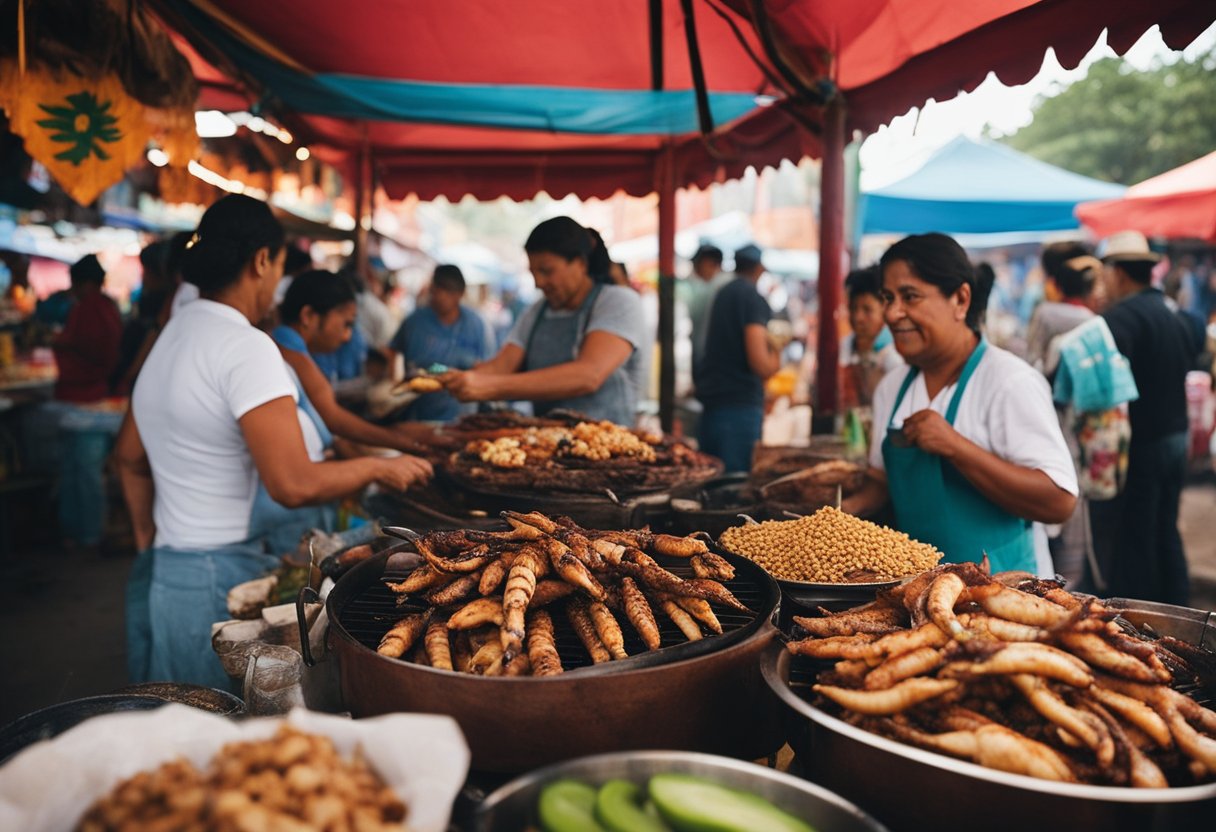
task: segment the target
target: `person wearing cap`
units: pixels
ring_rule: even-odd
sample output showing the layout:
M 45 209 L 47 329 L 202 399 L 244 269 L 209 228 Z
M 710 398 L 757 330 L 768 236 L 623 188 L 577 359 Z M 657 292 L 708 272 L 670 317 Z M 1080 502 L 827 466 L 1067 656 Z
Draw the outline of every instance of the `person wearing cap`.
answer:
M 1128 359 L 1140 396 L 1130 404 L 1131 439 L 1126 484 L 1116 499 L 1092 503 L 1093 524 L 1098 552 L 1108 552 L 1111 562 L 1106 565 L 1107 593 L 1113 597 L 1127 597 L 1185 605 L 1189 596 L 1189 578 L 1182 540 L 1177 525 L 1180 497 L 1185 476 L 1188 420 L 1184 381 L 1196 358 L 1185 324 L 1167 307 L 1163 293 L 1150 284 L 1160 256 L 1151 251 L 1143 234 L 1125 230 L 1102 241 L 1097 252 L 1105 267 L 1103 277 L 1112 304 L 1103 314 L 1119 351 Z
M 727 472 L 750 471 L 753 448 L 761 436 L 764 411 L 764 381 L 780 369 L 780 349 L 769 337 L 768 324 L 772 316 L 770 307 L 755 287 L 764 270 L 761 250 L 752 243 L 735 252 L 735 278 L 717 292 L 710 310 L 703 361 L 693 369 L 696 394 L 703 407 L 698 436 L 702 451 L 723 459 Z
M 401 354 L 408 363 L 424 369 L 437 364 L 451 369 L 466 370 L 490 358 L 494 352 L 493 335 L 482 318 L 462 302 L 466 292 L 466 281 L 458 265 L 442 264 L 435 268 L 430 286 L 428 306 L 418 308 L 407 317 L 388 344 L 390 349 Z M 415 421 L 450 422 L 462 413 L 462 405 L 443 389 L 436 392 L 423 394 L 404 411 L 402 418 Z
M 717 292 L 733 279 L 733 275 L 722 270 L 723 252 L 717 246 L 702 244 L 692 257 L 692 273 L 687 281 L 681 283 L 683 298 L 691 323 L 692 364 L 694 371 L 704 355 L 710 309 Z

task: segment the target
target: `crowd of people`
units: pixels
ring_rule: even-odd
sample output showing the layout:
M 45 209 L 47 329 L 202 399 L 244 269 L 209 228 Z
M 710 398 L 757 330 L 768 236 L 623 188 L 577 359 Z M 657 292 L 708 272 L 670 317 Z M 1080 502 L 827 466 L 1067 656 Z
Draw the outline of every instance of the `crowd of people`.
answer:
M 433 471 L 416 452 L 419 423 L 448 422 L 489 403 L 521 403 L 540 416 L 560 407 L 629 426 L 637 419 L 653 342 L 638 296 L 595 232 L 564 216 L 538 224 L 523 245 L 540 298 L 520 312 L 502 340 L 470 304 L 460 268 L 440 264 L 420 306 L 397 325 L 374 281 L 315 268 L 308 253 L 292 244 L 264 202 L 232 194 L 209 207 L 195 232 L 150 245 L 142 257 L 145 279 L 137 310 L 126 325 L 101 289 L 105 274 L 93 256 L 73 265 L 71 294 L 54 347 L 59 369 L 55 408 L 63 423 L 92 418 L 89 442 L 65 450 L 60 504 L 64 536 L 95 546 L 104 516 L 102 472 L 111 442 L 138 552 L 127 596 L 129 669 L 132 680 L 173 679 L 223 687 L 228 680 L 207 645 L 212 622 L 225 618 L 228 588 L 263 573 L 309 529 L 335 530 L 337 500 L 374 482 L 395 490 L 426 482 Z M 897 528 L 942 550 L 948 560 L 989 560 L 993 569 L 1064 574 L 1075 588 L 1185 604 L 1189 580 L 1177 520 L 1187 452 L 1186 373 L 1196 367 L 1202 339 L 1152 283 L 1159 258 L 1138 234 L 1115 235 L 1094 252 L 1081 242 L 1052 244 L 1041 252 L 1048 293 L 1031 320 L 1021 358 L 989 341 L 984 322 L 993 275 L 944 234 L 908 236 L 846 279 L 849 333 L 841 342 L 841 404 L 862 414 L 870 436 L 866 485 L 843 506 L 862 515 L 889 504 Z M 764 271 L 762 250 L 751 243 L 733 252 L 733 271 L 723 271 L 724 252 L 707 244 L 697 250 L 681 294 L 691 322 L 694 392 L 702 410 L 695 438 L 730 471 L 748 471 L 769 402 L 764 383 L 781 368 L 790 337 L 756 287 Z M 437 379 L 440 389 L 382 408 L 352 405 L 335 386 L 354 376 L 368 376 L 382 390 L 397 390 L 402 368 Z M 129 411 L 96 406 L 128 393 Z

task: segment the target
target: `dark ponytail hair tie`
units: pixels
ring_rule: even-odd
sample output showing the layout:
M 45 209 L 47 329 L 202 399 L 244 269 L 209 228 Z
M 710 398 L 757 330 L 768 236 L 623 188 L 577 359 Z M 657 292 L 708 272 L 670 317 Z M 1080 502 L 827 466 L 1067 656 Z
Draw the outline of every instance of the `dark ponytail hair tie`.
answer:
M 198 286 L 202 294 L 214 294 L 235 283 L 257 252 L 265 247 L 276 258 L 285 245 L 285 232 L 267 204 L 246 195 L 230 194 L 215 202 L 204 214 L 182 253 L 180 268 L 184 279 Z

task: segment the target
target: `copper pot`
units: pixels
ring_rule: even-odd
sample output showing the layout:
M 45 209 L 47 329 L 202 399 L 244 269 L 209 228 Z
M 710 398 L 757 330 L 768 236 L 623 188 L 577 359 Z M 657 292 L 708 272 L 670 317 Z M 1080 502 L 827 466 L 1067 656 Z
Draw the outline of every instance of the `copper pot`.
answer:
M 472 768 L 483 771 L 517 772 L 587 754 L 644 749 L 671 749 L 708 752 L 753 759 L 773 753 L 781 744 L 779 703 L 760 675 L 759 656 L 774 637 L 779 590 L 769 577 L 753 564 L 737 564 L 755 583 L 762 602 L 750 623 L 724 635 L 641 654 L 619 662 L 577 669 L 552 678 L 489 678 L 433 669 L 382 656 L 353 635 L 343 619 L 347 608 L 382 577 L 387 559 L 380 555 L 356 567 L 339 581 L 326 601 L 329 620 L 328 645 L 337 660 L 342 700 L 356 718 L 401 711 L 447 714 L 458 720 L 472 751 Z

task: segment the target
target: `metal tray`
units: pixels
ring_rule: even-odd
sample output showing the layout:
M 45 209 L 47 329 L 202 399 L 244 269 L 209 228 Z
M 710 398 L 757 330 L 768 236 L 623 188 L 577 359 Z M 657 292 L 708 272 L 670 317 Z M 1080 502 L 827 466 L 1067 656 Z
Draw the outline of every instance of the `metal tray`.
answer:
M 511 781 L 488 796 L 477 813 L 472 828 L 473 832 L 519 832 L 535 821 L 535 806 L 543 785 L 560 778 L 571 778 L 597 785 L 615 778 L 629 779 L 642 786 L 651 775 L 662 773 L 682 773 L 703 777 L 726 786 L 751 792 L 809 823 L 819 832 L 886 832 L 884 827 L 857 807 L 824 788 L 789 775 L 753 764 L 714 755 L 671 751 L 617 753 L 586 757 L 547 767 Z

